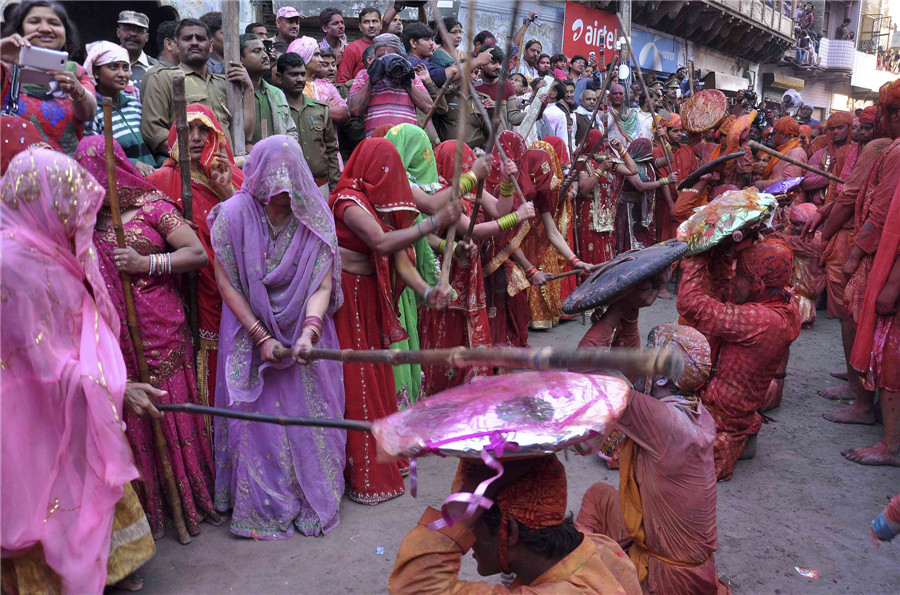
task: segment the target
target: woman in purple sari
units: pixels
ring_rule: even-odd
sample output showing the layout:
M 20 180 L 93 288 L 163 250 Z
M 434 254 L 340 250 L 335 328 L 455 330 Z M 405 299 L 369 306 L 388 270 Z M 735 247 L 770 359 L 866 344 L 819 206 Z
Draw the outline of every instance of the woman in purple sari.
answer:
M 327 361 L 305 362 L 299 352 L 316 344 L 325 349 L 339 349 L 332 316 L 342 303 L 339 256 L 333 216 L 316 185 L 297 141 L 279 134 L 256 143 L 245 165 L 243 187 L 228 200 L 215 206 L 209 217 L 218 286 L 224 302 L 220 331 L 216 396 L 231 410 L 302 417 L 343 417 L 344 403 L 341 363 Z M 231 531 L 236 535 L 270 540 L 290 538 L 297 529 L 306 536 L 324 534 L 338 526 L 340 500 L 343 493 L 346 432 L 336 429 L 271 425 L 217 417 L 214 435 L 217 469 L 215 506 L 221 511 L 233 509 Z M 280 360 L 273 350 L 284 343 L 293 346 L 293 358 Z
M 126 324 L 125 298 L 120 272 L 131 274 L 135 307 L 152 385 L 167 392 L 160 402 L 198 403 L 194 355 L 180 291 L 176 284 L 178 274 L 204 267 L 208 259 L 199 238 L 173 202 L 138 173 L 117 141 L 113 141 L 116 167 L 116 184 L 127 245 L 123 250 L 117 247 L 108 200 L 100 208 L 94 233 L 101 273 L 121 322 L 119 338 L 130 381 L 140 381 L 132 340 Z M 212 502 L 213 465 L 210 441 L 202 416 L 171 412 L 161 420 L 169 457 L 181 500 L 187 529 L 193 536 L 199 533 L 199 522 L 205 517 L 215 524 L 219 521 Z M 160 463 L 155 446 L 151 421 L 125 413 L 126 434 L 142 477 L 133 482 L 156 540 L 163 536 L 169 507 L 163 500 Z M 89 136 L 79 143 L 73 157 L 108 191 L 110 186 L 106 168 L 104 136 Z

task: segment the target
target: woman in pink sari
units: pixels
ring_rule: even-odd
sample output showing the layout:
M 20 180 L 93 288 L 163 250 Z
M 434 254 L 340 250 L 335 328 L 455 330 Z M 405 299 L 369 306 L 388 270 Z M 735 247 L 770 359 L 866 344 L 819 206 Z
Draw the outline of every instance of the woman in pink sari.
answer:
M 131 274 L 135 306 L 152 385 L 168 392 L 161 402 L 198 403 L 193 352 L 180 291 L 176 285 L 176 275 L 205 266 L 207 257 L 199 238 L 169 198 L 150 184 L 136 170 L 115 140 L 116 184 L 128 248 L 118 249 L 107 202 L 99 211 L 94 237 L 102 274 L 120 320 L 126 320 L 124 295 L 120 272 Z M 193 535 L 199 534 L 199 523 L 206 514 L 215 522 L 219 519 L 212 504 L 213 464 L 209 438 L 202 416 L 174 413 L 161 420 L 169 457 L 181 498 L 188 531 Z M 134 418 L 126 414 L 127 434 L 142 478 L 134 483 L 155 538 L 162 538 L 168 507 L 164 504 L 160 482 L 161 473 L 150 420 Z M 103 188 L 109 188 L 104 152 L 105 137 L 86 137 L 76 149 L 75 159 L 96 178 Z M 138 380 L 137 366 L 130 334 L 123 322 L 119 338 L 130 379 Z
M 134 394 L 126 395 L 126 369 L 118 344 L 120 318 L 108 295 L 92 242 L 96 214 L 105 193 L 87 172 L 63 154 L 46 149 L 28 150 L 14 158 L 0 184 L 0 229 L 2 233 L 0 351 L 2 365 L 0 451 L 2 462 L 0 509 L 2 520 L 3 591 L 28 592 L 59 590 L 75 593 L 100 593 L 107 581 L 115 514 L 131 479 L 139 477 L 123 432 L 122 408 L 134 406 Z M 140 541 L 140 523 L 134 523 L 124 540 L 132 543 L 130 572 L 153 554 L 153 544 Z M 29 572 L 18 572 L 19 564 Z

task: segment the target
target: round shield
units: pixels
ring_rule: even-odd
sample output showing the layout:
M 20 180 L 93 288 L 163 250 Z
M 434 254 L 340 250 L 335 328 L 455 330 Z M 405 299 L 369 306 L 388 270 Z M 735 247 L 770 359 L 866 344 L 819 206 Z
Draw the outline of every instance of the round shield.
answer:
M 677 187 L 679 191 L 692 186 L 704 175 L 712 171 L 720 165 L 730 160 L 742 157 L 746 155 L 746 151 L 739 151 L 734 153 L 728 154 L 709 161 L 687 176 Z
M 628 403 L 629 385 L 621 379 L 609 376 L 558 371 L 520 373 L 477 378 L 472 382 L 420 400 L 411 406 L 373 422 L 372 433 L 376 440 L 379 461 L 388 461 L 407 456 L 414 457 L 432 454 L 478 459 L 484 448 L 503 458 L 532 457 L 551 453 L 609 432 Z
M 732 237 L 737 232 L 762 223 L 771 216 L 778 204 L 776 198 L 770 194 L 762 193 L 751 187 L 746 189 L 726 192 L 708 204 L 696 209 L 690 218 L 680 224 L 677 231 L 677 240 L 688 243 L 688 255 L 693 255 L 709 250 L 727 238 Z
M 611 302 L 617 297 L 633 287 L 657 275 L 685 254 L 689 248 L 686 243 L 673 240 L 664 242 L 638 250 L 624 253 L 611 260 L 596 271 L 570 294 L 563 304 L 563 311 L 567 314 L 576 314 L 593 309 Z
M 724 93 L 715 89 L 704 89 L 689 97 L 682 106 L 680 114 L 682 119 L 683 128 L 687 131 L 693 133 L 702 133 L 715 127 L 726 117 L 728 108 L 728 100 Z

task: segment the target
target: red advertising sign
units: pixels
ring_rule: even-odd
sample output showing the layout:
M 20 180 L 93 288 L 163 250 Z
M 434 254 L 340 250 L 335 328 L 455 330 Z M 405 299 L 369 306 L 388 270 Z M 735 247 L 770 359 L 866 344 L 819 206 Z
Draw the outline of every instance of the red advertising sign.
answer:
M 616 41 L 619 35 L 618 26 L 618 21 L 615 14 L 593 9 L 574 2 L 566 2 L 565 9 L 562 50 L 571 60 L 572 55 L 580 54 L 586 57 L 593 51 L 601 64 L 608 64 L 614 56 Z

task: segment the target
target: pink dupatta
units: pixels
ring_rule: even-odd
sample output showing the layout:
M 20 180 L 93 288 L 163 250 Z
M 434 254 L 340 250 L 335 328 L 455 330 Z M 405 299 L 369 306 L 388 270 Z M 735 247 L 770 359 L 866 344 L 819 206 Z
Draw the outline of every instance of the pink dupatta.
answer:
M 123 485 L 138 476 L 123 430 L 122 411 L 126 372 L 118 342 L 119 322 L 102 279 L 92 239 L 97 212 L 103 201 L 104 191 L 87 172 L 66 155 L 46 149 L 28 150 L 14 158 L 0 184 L 0 240 L 2 244 L 2 308 L 0 354 L 3 368 L 0 443 L 0 498 L 2 557 L 17 557 L 41 543 L 48 564 L 61 578 L 65 592 L 101 592 L 104 588 L 115 506 L 124 493 Z

